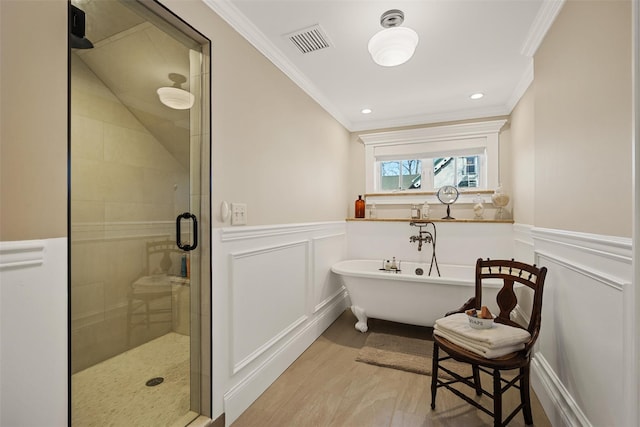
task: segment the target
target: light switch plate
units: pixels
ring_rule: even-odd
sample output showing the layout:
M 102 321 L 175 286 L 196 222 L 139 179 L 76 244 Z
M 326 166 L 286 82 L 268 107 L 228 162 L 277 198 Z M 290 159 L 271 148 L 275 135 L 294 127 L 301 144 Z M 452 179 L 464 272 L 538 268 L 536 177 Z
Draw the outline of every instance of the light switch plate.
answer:
M 231 225 L 247 225 L 247 205 L 244 203 L 231 203 Z

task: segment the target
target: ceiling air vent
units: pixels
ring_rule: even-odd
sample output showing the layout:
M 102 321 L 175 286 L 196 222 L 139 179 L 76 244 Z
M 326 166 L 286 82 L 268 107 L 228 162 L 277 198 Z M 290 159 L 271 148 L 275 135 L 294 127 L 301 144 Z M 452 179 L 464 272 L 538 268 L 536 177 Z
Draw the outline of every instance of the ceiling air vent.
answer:
M 321 27 L 319 25 L 316 25 L 284 35 L 304 54 L 330 47 L 331 46 L 328 38 Z

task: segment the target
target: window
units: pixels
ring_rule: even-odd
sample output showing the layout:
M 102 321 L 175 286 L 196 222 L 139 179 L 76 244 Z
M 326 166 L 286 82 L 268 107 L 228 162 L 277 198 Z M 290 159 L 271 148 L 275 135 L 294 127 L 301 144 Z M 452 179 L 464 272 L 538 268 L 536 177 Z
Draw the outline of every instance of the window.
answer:
M 484 159 L 484 154 L 463 156 L 455 156 L 402 160 L 378 161 L 379 177 L 377 190 L 382 191 L 434 191 L 443 186 L 450 185 L 460 188 L 483 188 L 484 181 L 483 177 L 479 172 L 479 165 Z
M 433 170 L 434 177 L 433 184 L 433 188 L 436 189 L 446 185 L 451 185 L 460 188 L 483 188 L 482 176 L 478 172 L 479 170 L 478 165 L 481 159 L 484 160 L 484 155 L 474 155 L 472 156 L 446 157 L 437 158 L 432 161 L 434 165 Z
M 445 185 L 453 185 L 462 190 L 467 189 L 490 190 L 498 187 L 498 134 L 506 120 L 496 120 L 484 122 L 442 126 L 359 135 L 365 146 L 366 193 L 425 192 L 435 191 Z
M 409 189 L 421 189 L 422 162 L 418 159 L 410 160 L 382 161 L 379 166 L 380 170 L 380 189 L 384 191 L 388 190 Z

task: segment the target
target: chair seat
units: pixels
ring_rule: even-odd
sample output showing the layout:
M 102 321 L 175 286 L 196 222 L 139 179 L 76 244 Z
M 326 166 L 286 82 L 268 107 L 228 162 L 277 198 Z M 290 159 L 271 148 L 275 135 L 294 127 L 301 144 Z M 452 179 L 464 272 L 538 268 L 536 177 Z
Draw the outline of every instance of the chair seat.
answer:
M 143 276 L 138 279 L 132 283 L 132 287 L 136 290 L 150 290 L 168 288 L 170 289 L 172 283 L 169 275 L 160 275 Z
M 178 289 L 181 287 L 190 285 L 190 279 L 181 277 L 161 274 L 159 275 L 143 276 L 131 284 L 132 298 L 156 298 L 173 294 Z
M 440 336 L 434 335 L 433 340 L 448 354 L 454 359 L 461 362 L 478 365 L 493 369 L 500 369 L 504 370 L 515 369 L 525 366 L 530 362 L 526 351 L 521 351 L 510 353 L 506 355 L 491 359 L 487 359 L 460 346 L 455 344 Z

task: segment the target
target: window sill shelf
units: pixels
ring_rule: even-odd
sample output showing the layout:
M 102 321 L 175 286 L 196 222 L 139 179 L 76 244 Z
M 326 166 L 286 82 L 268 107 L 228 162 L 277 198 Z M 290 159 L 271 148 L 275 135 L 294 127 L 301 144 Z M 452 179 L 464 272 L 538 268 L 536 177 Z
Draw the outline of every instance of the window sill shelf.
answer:
M 426 222 L 428 221 L 436 223 L 503 223 L 512 224 L 514 223 L 513 219 L 441 219 L 421 219 L 399 218 L 346 218 L 346 222 Z
M 428 204 L 441 205 L 440 201 L 437 199 L 436 192 L 419 192 L 403 191 L 392 193 L 374 193 L 364 194 L 364 198 L 367 204 L 375 203 L 377 205 L 399 205 L 422 204 L 426 201 Z M 487 204 L 491 204 L 491 197 L 494 192 L 493 190 L 477 190 L 473 191 L 467 190 L 460 190 L 459 197 L 455 204 L 474 204 L 479 196 L 483 203 Z

